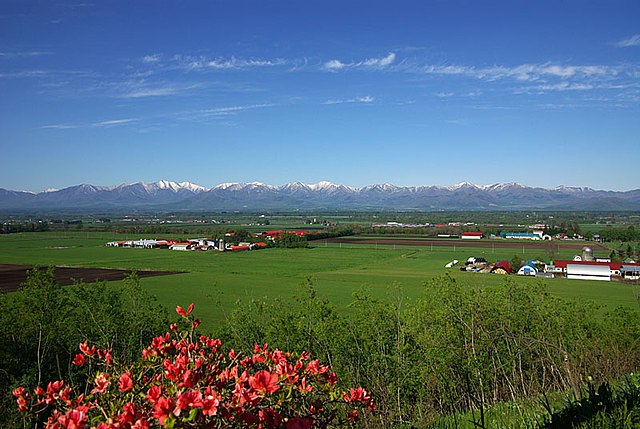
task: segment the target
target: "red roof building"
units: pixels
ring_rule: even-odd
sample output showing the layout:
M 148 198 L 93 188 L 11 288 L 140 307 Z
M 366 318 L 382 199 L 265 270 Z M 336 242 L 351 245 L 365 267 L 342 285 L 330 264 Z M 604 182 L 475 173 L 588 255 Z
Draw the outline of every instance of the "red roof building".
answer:
M 481 232 L 464 232 L 461 234 L 461 238 L 464 239 L 480 239 L 484 238 L 484 234 Z

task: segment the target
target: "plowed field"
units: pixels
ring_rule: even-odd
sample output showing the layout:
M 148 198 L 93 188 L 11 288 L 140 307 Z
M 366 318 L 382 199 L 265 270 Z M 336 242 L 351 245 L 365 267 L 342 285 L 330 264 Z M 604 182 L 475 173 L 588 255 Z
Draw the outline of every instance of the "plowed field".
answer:
M 81 280 L 85 282 L 93 282 L 99 280 L 110 281 L 123 279 L 132 272 L 127 270 L 92 268 L 65 267 L 56 267 L 55 272 L 55 277 L 59 284 L 66 285 L 73 284 L 75 280 Z M 17 290 L 20 284 L 26 280 L 27 275 L 27 271 L 33 269 L 33 266 L 24 265 L 0 264 L 0 290 L 7 292 L 11 292 Z M 169 275 L 181 273 L 174 271 L 137 271 L 138 277 L 145 277 Z

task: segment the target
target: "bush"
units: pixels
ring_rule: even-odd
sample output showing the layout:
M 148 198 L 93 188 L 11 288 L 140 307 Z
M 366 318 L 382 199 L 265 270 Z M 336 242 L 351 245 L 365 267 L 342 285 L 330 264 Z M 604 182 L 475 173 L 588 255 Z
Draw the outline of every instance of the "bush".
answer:
M 364 389 L 358 388 L 344 392 L 338 388 L 336 374 L 317 360 L 311 360 L 308 353 L 294 354 L 256 345 L 252 354 L 245 355 L 232 350 L 222 352 L 220 340 L 195 334 L 199 322 L 190 315 L 194 307 L 192 303 L 187 310 L 177 307 L 176 312 L 182 316 L 179 324 L 171 324 L 171 331 L 152 340 L 151 345 L 142 350 L 142 359 L 133 365 L 122 365 L 113 359 L 111 349 L 100 349 L 83 342 L 72 363 L 85 369 L 85 385 L 67 386 L 64 381 L 52 381 L 45 388 L 38 386 L 30 393 L 23 387 L 18 387 L 13 393 L 27 425 L 47 417 L 46 429 L 94 427 L 98 429 L 147 428 L 157 427 L 174 428 L 322 428 L 357 421 L 361 413 L 374 409 L 373 401 Z

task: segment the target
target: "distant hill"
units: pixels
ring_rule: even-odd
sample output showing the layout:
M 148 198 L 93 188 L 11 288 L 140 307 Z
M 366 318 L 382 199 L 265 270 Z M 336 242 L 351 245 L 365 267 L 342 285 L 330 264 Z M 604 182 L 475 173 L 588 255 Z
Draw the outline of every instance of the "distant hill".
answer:
M 141 182 L 108 187 L 83 184 L 59 190 L 50 190 L 39 193 L 13 191 L 0 188 L 0 210 L 59 210 L 81 209 L 85 210 L 132 209 L 177 210 L 237 210 L 241 211 L 272 210 L 419 210 L 423 211 L 444 210 L 586 210 L 607 211 L 640 210 L 640 189 L 625 192 L 598 190 L 582 187 L 535 188 L 515 183 L 505 183 L 489 185 L 477 185 L 466 182 L 451 186 L 427 186 L 401 187 L 389 184 L 379 184 L 356 188 L 329 182 L 310 184 L 295 182 L 278 187 L 257 182 L 247 183 L 224 183 L 209 189 L 187 182 L 179 183 L 163 180 L 149 184 Z

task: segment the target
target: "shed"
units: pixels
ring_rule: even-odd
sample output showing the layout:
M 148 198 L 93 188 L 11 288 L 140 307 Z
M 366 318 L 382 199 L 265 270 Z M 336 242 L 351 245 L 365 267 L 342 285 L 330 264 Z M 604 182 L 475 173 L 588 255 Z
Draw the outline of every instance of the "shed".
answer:
M 521 266 L 516 275 L 534 276 L 537 274 L 538 270 L 536 266 L 532 263 L 528 262 Z
M 510 265 L 508 261 L 498 261 L 495 265 L 491 270 L 491 273 L 500 274 L 511 274 L 512 271 Z

